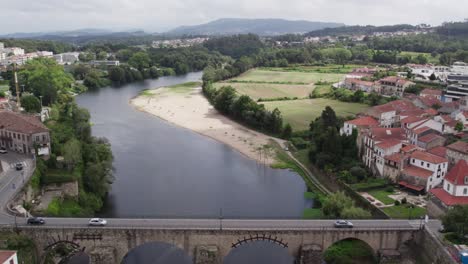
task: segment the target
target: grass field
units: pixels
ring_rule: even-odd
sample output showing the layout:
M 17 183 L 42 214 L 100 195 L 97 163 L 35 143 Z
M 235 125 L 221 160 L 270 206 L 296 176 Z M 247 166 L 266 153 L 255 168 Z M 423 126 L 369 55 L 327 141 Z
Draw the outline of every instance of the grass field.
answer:
M 311 72 L 281 71 L 272 70 L 252 69 L 243 74 L 238 77 L 232 79 L 233 81 L 248 82 L 274 83 L 293 84 L 311 84 L 315 83 L 319 81 L 334 82 L 338 82 L 342 79 L 344 74 L 338 73 L 327 73 Z
M 378 189 L 377 189 L 375 190 L 368 191 L 368 193 L 386 205 L 389 205 L 394 204 L 395 200 L 387 196 L 393 194 L 393 192 L 387 192 L 386 190 Z
M 293 97 L 302 98 L 308 97 L 310 93 L 314 90 L 314 85 L 302 85 L 280 84 L 254 83 L 231 83 L 221 82 L 213 84 L 215 88 L 219 88 L 223 86 L 231 86 L 236 89 L 239 94 L 244 94 L 249 96 L 256 101 L 261 98 L 264 99 L 268 99 L 284 97 L 295 98 Z
M 439 59 L 440 55 L 435 56 L 437 57 L 432 57 L 430 53 L 415 52 L 403 51 L 398 55 L 400 56 L 409 55 L 414 58 L 418 56 L 419 55 L 423 55 L 427 58 L 429 63 L 435 64 L 439 64 Z
M 383 211 L 392 218 L 397 219 L 417 219 L 426 214 L 426 210 L 427 209 L 416 206 L 414 208 L 410 208 L 407 204 L 403 204 L 405 205 L 401 205 L 388 207 L 383 208 Z
M 341 102 L 340 101 L 322 98 L 315 99 L 309 99 L 289 101 L 285 101 L 263 102 L 266 108 L 270 110 L 277 108 L 281 111 L 284 122 L 290 124 L 294 130 L 305 130 L 309 128 L 310 122 L 320 116 L 325 107 L 328 106 L 332 107 L 338 116 L 343 116 L 354 115 L 367 109 L 369 107 L 364 104 Z
M 298 72 L 303 72 L 310 73 L 308 72 L 325 73 L 338 73 L 345 74 L 351 72 L 353 69 L 363 67 L 365 66 L 361 65 L 356 65 L 352 64 L 346 65 L 345 66 L 333 64 L 328 64 L 330 65 L 320 66 L 302 66 L 304 65 L 285 67 L 274 67 L 276 68 L 264 67 L 258 69 L 262 69 L 272 71 Z

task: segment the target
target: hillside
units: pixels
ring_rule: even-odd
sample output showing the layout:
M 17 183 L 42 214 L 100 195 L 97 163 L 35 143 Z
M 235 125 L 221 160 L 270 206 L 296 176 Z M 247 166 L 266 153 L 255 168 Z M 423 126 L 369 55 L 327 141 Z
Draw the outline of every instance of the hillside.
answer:
M 319 29 L 339 27 L 345 25 L 340 23 L 315 22 L 300 20 L 295 21 L 280 19 L 241 19 L 227 18 L 225 19 L 220 19 L 204 24 L 192 26 L 182 26 L 167 32 L 167 34 L 174 35 L 227 35 L 251 33 L 266 36 L 272 36 L 293 33 L 304 33 Z
M 350 35 L 354 35 L 359 34 L 368 35 L 377 32 L 393 32 L 405 30 L 405 31 L 412 30 L 416 29 L 416 26 L 405 24 L 400 25 L 378 26 L 367 25 L 365 26 L 347 26 L 314 30 L 304 35 L 314 37 L 329 36 Z

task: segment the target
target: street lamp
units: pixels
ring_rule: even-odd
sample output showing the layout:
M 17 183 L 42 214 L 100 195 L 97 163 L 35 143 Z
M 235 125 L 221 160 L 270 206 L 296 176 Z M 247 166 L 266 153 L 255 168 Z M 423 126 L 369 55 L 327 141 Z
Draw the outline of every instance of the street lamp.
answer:
M 220 231 L 222 231 L 222 223 L 223 217 L 222 212 L 222 208 L 220 208 L 220 212 L 219 219 L 220 223 L 219 221 L 220 225 Z
M 40 97 L 41 111 L 42 114 L 42 105 L 43 107 L 42 98 L 44 96 L 40 95 L 39 97 Z

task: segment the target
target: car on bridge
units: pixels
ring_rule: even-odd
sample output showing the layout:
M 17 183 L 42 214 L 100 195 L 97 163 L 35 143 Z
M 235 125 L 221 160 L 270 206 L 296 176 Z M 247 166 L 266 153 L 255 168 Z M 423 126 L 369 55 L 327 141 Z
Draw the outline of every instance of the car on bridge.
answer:
M 334 227 L 337 228 L 353 228 L 354 226 L 350 221 L 342 220 L 338 220 L 334 223 Z
M 45 220 L 43 218 L 37 217 L 30 217 L 29 219 L 28 217 L 27 224 L 34 225 L 41 225 L 45 224 Z
M 104 226 L 108 223 L 107 222 L 105 219 L 100 218 L 93 218 L 89 220 L 89 225 L 92 226 Z

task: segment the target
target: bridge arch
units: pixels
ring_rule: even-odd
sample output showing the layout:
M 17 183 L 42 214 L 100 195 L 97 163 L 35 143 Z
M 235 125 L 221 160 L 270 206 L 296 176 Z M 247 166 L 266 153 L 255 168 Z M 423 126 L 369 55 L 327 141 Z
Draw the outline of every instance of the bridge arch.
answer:
M 341 263 L 344 261 L 355 261 L 350 263 L 375 263 L 377 255 L 377 251 L 374 250 L 367 242 L 357 238 L 349 237 L 337 241 L 328 247 L 323 249 L 323 259 L 328 263 Z
M 246 238 L 243 243 L 235 245 L 223 259 L 223 264 L 236 264 L 241 263 L 245 264 L 268 263 L 272 264 L 293 263 L 295 258 L 290 254 L 286 245 L 277 241 L 271 240 L 262 240 L 248 239 Z
M 121 264 L 164 264 L 168 263 L 181 264 L 192 264 L 193 262 L 191 257 L 182 249 L 173 244 L 168 243 L 164 242 L 148 242 L 137 246 L 131 249 L 122 259 Z

